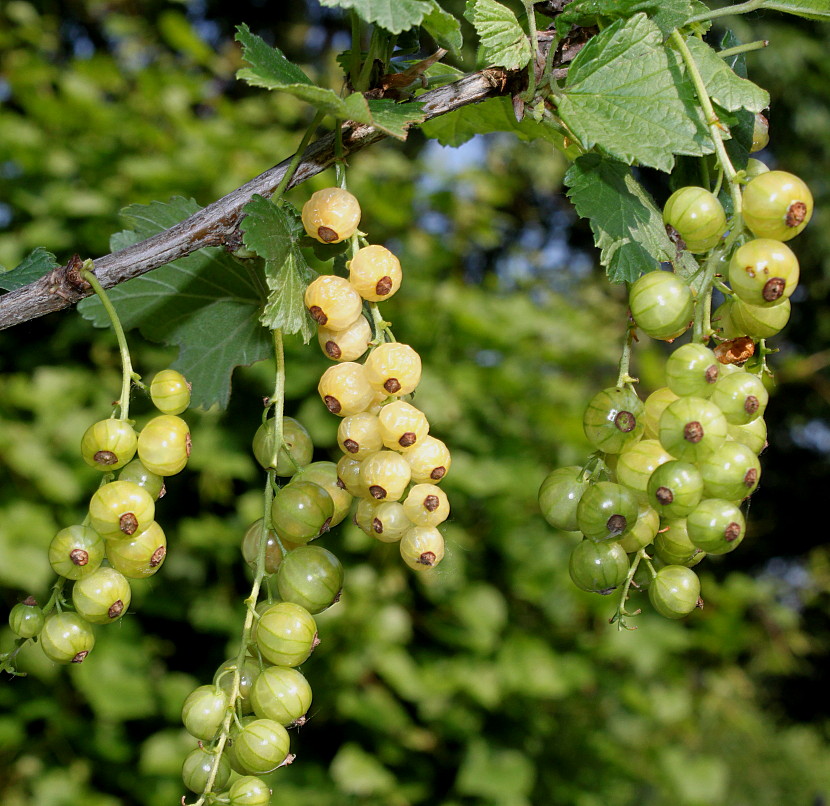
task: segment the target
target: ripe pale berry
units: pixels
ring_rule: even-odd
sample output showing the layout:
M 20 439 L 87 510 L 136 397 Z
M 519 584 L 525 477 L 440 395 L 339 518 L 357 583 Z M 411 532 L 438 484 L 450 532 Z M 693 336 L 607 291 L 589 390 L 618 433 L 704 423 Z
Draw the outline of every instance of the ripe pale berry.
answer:
M 416 526 L 437 526 L 446 520 L 450 512 L 449 500 L 443 490 L 434 484 L 418 484 L 412 487 L 403 503 L 404 511 L 407 517 Z
M 677 348 L 669 357 L 666 363 L 666 373 L 667 385 L 677 396 L 694 396 L 707 398 L 711 395 L 719 376 L 719 363 L 711 350 L 699 343 L 688 343 Z
M 349 281 L 355 288 L 364 300 L 376 302 L 384 300 L 392 296 L 399 289 L 402 279 L 402 272 L 399 260 L 391 251 L 380 245 L 370 245 L 360 249 L 348 265 L 349 269 Z
M 170 476 L 178 473 L 184 468 L 191 453 L 191 439 L 189 427 L 184 420 L 174 415 L 160 415 L 149 421 L 141 431 L 138 437 L 138 456 L 144 466 L 152 472 L 162 476 Z
M 400 553 L 405 563 L 413 570 L 422 571 L 435 567 L 444 558 L 445 546 L 443 537 L 437 528 L 425 526 L 413 526 L 403 534 L 399 544 Z
M 693 253 L 703 253 L 717 245 L 726 229 L 726 215 L 716 196 L 702 187 L 689 186 L 679 189 L 672 194 L 665 205 L 663 213 L 663 222 L 667 225 L 673 227 L 683 240 L 688 250 Z
M 153 522 L 155 514 L 154 500 L 146 489 L 132 482 L 117 480 L 98 488 L 91 498 L 89 509 L 91 527 L 100 535 L 106 539 L 121 539 L 140 533 Z
M 131 599 L 131 589 L 128 581 L 123 575 L 112 567 L 102 566 L 91 574 L 75 582 L 72 592 L 72 601 L 77 613 L 87 621 L 97 624 L 108 624 L 117 621 L 127 612 Z
M 138 535 L 121 540 L 108 541 L 106 548 L 107 558 L 113 568 L 128 578 L 145 578 L 153 575 L 159 570 L 166 556 L 167 546 L 166 536 L 158 523 L 154 521 L 150 526 Z
M 370 384 L 367 372 L 364 365 L 351 362 L 344 362 L 328 368 L 323 374 L 318 385 L 318 393 L 329 411 L 343 418 L 366 410 L 375 398 L 375 392 Z
M 137 439 L 134 429 L 128 423 L 115 419 L 107 419 L 95 423 L 88 428 L 81 439 L 81 453 L 84 460 L 87 464 L 103 472 L 114 470 L 123 467 L 136 455 Z
M 323 243 L 336 243 L 351 237 L 358 228 L 361 212 L 358 200 L 345 189 L 332 187 L 316 191 L 303 206 L 301 215 L 306 234 Z
M 172 369 L 167 369 L 159 372 L 155 375 L 150 385 L 150 393 L 152 401 L 158 410 L 165 414 L 178 415 L 187 409 L 190 404 L 191 394 L 191 386 L 182 374 Z
M 799 177 L 787 172 L 775 170 L 763 173 L 752 179 L 744 188 L 742 214 L 744 222 L 756 237 L 786 241 L 794 237 L 804 229 L 812 216 L 813 208 L 812 194 L 806 184 Z
M 429 429 L 429 423 L 424 413 L 406 401 L 396 400 L 382 407 L 378 417 L 378 422 L 383 445 L 388 448 L 398 451 L 406 451 L 410 450 L 427 436 Z
M 643 275 L 632 285 L 629 296 L 629 305 L 632 316 L 637 324 L 646 334 L 655 339 L 672 340 L 687 330 L 693 318 L 693 300 L 691 288 L 673 273 L 661 271 L 653 271 Z
M 421 378 L 421 358 L 411 346 L 398 342 L 388 342 L 377 347 L 370 353 L 364 364 L 368 381 L 377 392 L 383 392 L 388 395 L 401 396 L 409 394 L 415 390 Z
M 370 324 L 364 315 L 360 315 L 351 325 L 341 330 L 336 330 L 320 325 L 317 332 L 318 342 L 325 355 L 334 361 L 354 361 L 362 356 L 366 352 L 373 337 Z
M 678 399 L 678 395 L 673 392 L 666 386 L 658 388 L 647 397 L 644 404 L 644 416 L 645 424 L 644 437 L 647 439 L 658 439 L 659 435 L 659 420 L 666 407 L 671 403 Z
M 673 459 L 658 440 L 646 439 L 627 447 L 619 456 L 615 470 L 617 481 L 637 493 L 642 494 L 646 493 L 649 478 L 656 468 Z
M 320 325 L 334 331 L 344 330 L 356 322 L 362 311 L 362 298 L 350 283 L 344 278 L 334 275 L 320 275 L 311 282 L 306 289 L 304 296 L 305 305 L 314 320 Z
M 448 472 L 451 466 L 451 455 L 445 443 L 438 438 L 428 435 L 418 442 L 403 454 L 411 469 L 411 480 L 416 483 L 440 483 Z
M 361 459 L 382 449 L 384 445 L 379 420 L 377 416 L 368 412 L 362 412 L 343 418 L 338 426 L 337 437 L 338 444 L 343 453 L 357 459 Z
M 48 554 L 51 567 L 58 575 L 74 580 L 93 573 L 101 564 L 104 558 L 105 550 L 104 541 L 96 531 L 83 525 L 73 525 L 60 530 L 51 541 Z
M 799 279 L 799 266 L 796 256 L 785 244 L 775 240 L 758 238 L 744 244 L 734 254 L 729 264 L 728 277 L 731 286 L 736 295 L 745 302 L 752 305 L 767 307 L 780 304 L 794 292 Z
M 390 543 L 399 541 L 405 532 L 413 526 L 412 521 L 407 517 L 402 503 L 398 501 L 376 501 L 372 499 L 360 499 L 355 515 L 355 523 L 367 534 L 382 542 Z
M 370 497 L 368 491 L 363 482 L 360 474 L 360 470 L 363 460 L 353 458 L 351 455 L 345 454 L 337 463 L 336 468 L 337 472 L 338 486 L 345 490 L 352 496 L 359 498 L 363 498 Z
M 39 640 L 42 649 L 47 658 L 56 663 L 82 663 L 96 643 L 92 625 L 79 614 L 67 611 L 58 613 L 54 613 L 47 618 L 40 633 Z
M 791 312 L 791 304 L 789 299 L 785 298 L 780 304 L 769 307 L 751 305 L 736 297 L 733 302 L 730 312 L 736 335 L 746 335 L 755 340 L 769 338 L 780 332 L 786 325 L 789 320 Z
M 395 501 L 401 498 L 411 478 L 411 468 L 405 458 L 395 451 L 387 450 L 382 450 L 367 457 L 362 461 L 360 471 L 360 480 L 362 485 L 375 500 Z
M 310 655 L 319 642 L 316 623 L 312 615 L 302 606 L 289 602 L 277 602 L 269 607 L 260 617 L 257 625 L 256 636 L 257 647 L 265 660 L 272 665 L 295 667 L 303 663 Z

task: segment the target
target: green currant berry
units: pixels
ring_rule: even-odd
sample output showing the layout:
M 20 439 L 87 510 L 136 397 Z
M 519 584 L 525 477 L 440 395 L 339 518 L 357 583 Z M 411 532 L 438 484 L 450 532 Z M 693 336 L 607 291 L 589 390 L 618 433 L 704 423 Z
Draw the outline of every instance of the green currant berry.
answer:
M 299 481 L 287 485 L 279 490 L 272 502 L 271 513 L 273 526 L 279 535 L 296 544 L 304 544 L 316 538 L 329 529 L 330 523 L 334 510 L 334 505 L 330 495 L 317 483 L 306 481 Z
M 140 533 L 153 522 L 155 515 L 154 500 L 147 490 L 132 482 L 117 480 L 99 487 L 91 498 L 89 509 L 90 525 L 98 534 L 107 539 L 120 539 Z
M 349 263 L 349 281 L 363 298 L 369 301 L 376 302 L 388 299 L 399 289 L 402 279 L 402 272 L 399 260 L 391 251 L 380 245 L 370 245 L 360 249 Z
M 344 330 L 356 322 L 362 312 L 362 299 L 353 286 L 344 278 L 334 275 L 320 275 L 309 284 L 304 295 L 305 306 L 318 325 L 336 331 Z
M 111 567 L 101 566 L 91 574 L 75 582 L 72 593 L 73 604 L 78 614 L 91 623 L 100 624 L 109 624 L 119 619 L 127 612 L 131 599 L 131 589 L 128 581 L 121 573 Z
M 665 449 L 658 440 L 650 439 L 645 439 L 628 447 L 619 455 L 615 470 L 617 482 L 629 488 L 639 495 L 646 495 L 648 480 L 655 469 L 673 458 Z
M 640 329 L 649 336 L 656 339 L 669 340 L 676 338 L 688 329 L 693 317 L 693 299 L 691 289 L 679 278 L 671 272 L 655 271 L 644 274 L 632 285 L 629 296 L 629 305 L 632 316 Z
M 362 498 L 369 497 L 369 493 L 362 481 L 360 471 L 363 460 L 356 459 L 349 455 L 344 455 L 338 461 L 336 467 L 337 471 L 338 485 L 352 496 L 358 498 Z
M 702 187 L 688 186 L 679 189 L 672 194 L 665 205 L 663 213 L 663 222 L 674 229 L 684 241 L 687 249 L 693 253 L 703 253 L 717 245 L 726 230 L 726 215 L 717 197 Z
M 719 376 L 719 363 L 711 350 L 699 343 L 688 343 L 677 348 L 668 359 L 666 366 L 667 385 L 677 396 L 693 396 L 707 398 L 711 395 Z
M 241 548 L 243 559 L 255 571 L 258 561 L 260 544 L 264 527 L 264 519 L 260 518 L 247 529 L 242 541 Z M 282 560 L 282 550 L 277 532 L 272 529 L 268 533 L 265 551 L 265 573 L 270 575 L 276 572 Z M 285 541 L 283 545 L 287 551 L 298 545 Z
M 660 419 L 659 441 L 669 453 L 683 461 L 698 461 L 714 451 L 725 441 L 727 434 L 727 421 L 718 406 L 712 401 L 697 397 L 682 397 L 667 406 Z
M 648 563 L 640 561 L 634 575 L 630 592 L 634 593 L 636 589 L 639 592 L 647 591 L 653 579 Z M 655 555 L 649 562 L 656 572 L 667 565 Z
M 784 328 L 789 320 L 791 311 L 791 303 L 787 297 L 782 303 L 771 307 L 763 307 L 748 304 L 739 298 L 735 298 L 731 308 L 732 321 L 738 335 L 746 335 L 753 339 L 765 339 L 774 336 Z
M 756 455 L 746 445 L 733 440 L 726 442 L 716 451 L 704 459 L 699 466 L 703 478 L 704 486 L 703 495 L 708 498 L 716 498 L 734 501 L 741 500 L 751 495 L 757 487 L 761 474 L 760 463 Z
M 702 501 L 687 517 L 688 536 L 691 542 L 707 553 L 717 555 L 728 553 L 736 548 L 741 542 L 745 534 L 745 519 L 739 508 L 734 503 L 721 499 L 710 498 Z
M 710 401 L 719 407 L 729 424 L 736 425 L 744 425 L 763 415 L 765 411 L 769 396 L 764 384 L 758 376 L 745 372 L 739 372 L 728 375 L 717 382 Z
M 643 417 L 644 407 L 634 391 L 627 387 L 611 387 L 603 390 L 596 394 L 589 403 L 583 417 L 583 429 L 588 440 L 594 447 L 607 453 L 617 454 L 627 446 L 639 440 L 643 433 L 644 428 Z
M 131 461 L 122 469 L 118 475 L 118 480 L 132 482 L 147 490 L 154 500 L 161 498 L 165 493 L 163 476 L 151 472 L 136 458 Z
M 796 256 L 787 246 L 779 241 L 759 238 L 746 243 L 735 252 L 729 264 L 728 277 L 731 286 L 736 295 L 748 304 L 764 307 L 780 304 L 794 292 L 799 279 L 799 266 Z
M 151 525 L 140 534 L 123 540 L 108 541 L 106 547 L 106 553 L 108 561 L 113 568 L 127 578 L 148 578 L 158 571 L 165 559 L 167 550 L 166 536 L 158 523 L 154 521 Z
M 806 226 L 812 216 L 813 208 L 813 199 L 810 190 L 800 178 L 788 172 L 773 170 L 755 177 L 744 187 L 742 213 L 744 222 L 757 238 L 773 239 L 779 241 L 787 241 L 799 234 Z
M 749 150 L 751 154 L 761 150 L 767 146 L 769 141 L 769 121 L 762 113 L 755 113 L 753 128 L 752 143 Z
M 451 455 L 444 442 L 432 436 L 428 435 L 403 454 L 411 469 L 411 481 L 417 483 L 432 483 L 439 484 L 451 467 Z
M 56 663 L 64 664 L 69 663 L 81 663 L 93 648 L 95 643 L 95 638 L 92 625 L 77 613 L 64 611 L 60 613 L 54 613 L 47 618 L 40 633 L 39 641 L 46 657 Z
M 231 786 L 228 792 L 229 806 L 269 806 L 271 799 L 271 791 L 265 782 L 254 776 L 246 775 L 236 780 Z
M 323 243 L 337 243 L 351 237 L 357 229 L 361 215 L 360 206 L 357 199 L 345 189 L 333 187 L 316 191 L 303 206 L 301 216 L 303 225 L 308 235 Z
M 635 494 L 627 488 L 612 482 L 598 482 L 585 490 L 577 506 L 577 521 L 579 528 L 588 539 L 598 542 L 612 539 L 617 540 L 629 531 L 636 521 L 638 510 L 638 504 Z
M 48 553 L 50 565 L 55 573 L 68 579 L 77 580 L 94 572 L 101 564 L 104 558 L 105 545 L 103 540 L 97 532 L 90 528 L 82 525 L 74 525 L 60 530 L 55 536 L 51 542 Z
M 646 399 L 644 406 L 644 423 L 645 427 L 644 434 L 644 438 L 655 440 L 659 438 L 659 421 L 666 407 L 671 403 L 678 399 L 678 396 L 667 387 L 660 387 L 650 394 Z
M 202 685 L 192 691 L 185 700 L 182 710 L 182 721 L 186 730 L 193 736 L 204 741 L 211 741 L 219 731 L 223 723 L 229 703 L 228 695 L 218 685 Z
M 674 619 L 681 618 L 689 614 L 697 607 L 700 594 L 700 582 L 695 572 L 686 567 L 678 565 L 668 565 L 659 570 L 649 586 L 648 591 L 650 601 L 655 610 L 664 617 Z
M 445 493 L 437 486 L 433 484 L 417 484 L 412 487 L 403 503 L 404 512 L 408 519 L 416 526 L 437 526 L 448 518 L 450 511 L 449 501 Z
M 360 471 L 360 479 L 363 486 L 374 499 L 379 500 L 395 501 L 401 498 L 411 478 L 411 467 L 404 457 L 395 451 L 383 450 L 367 457 L 362 461 Z
M 194 793 L 202 793 L 206 786 L 216 760 L 216 756 L 205 748 L 200 746 L 189 753 L 186 757 L 182 767 L 182 779 L 186 787 Z M 231 774 L 231 768 L 227 759 L 224 755 L 219 758 L 217 773 L 213 782 L 213 790 L 220 790 L 226 786 Z
M 343 453 L 358 459 L 363 459 L 367 456 L 378 451 L 383 448 L 383 441 L 378 416 L 365 412 L 360 412 L 343 418 L 338 427 L 337 438 L 338 444 Z
M 329 526 L 333 528 L 344 520 L 351 508 L 353 497 L 349 492 L 338 484 L 338 475 L 337 466 L 334 462 L 326 461 L 318 461 L 305 466 L 293 477 L 292 482 L 307 481 L 315 483 L 322 487 L 332 498 L 334 510 Z
M 278 570 L 276 579 L 279 596 L 283 601 L 299 604 L 313 615 L 322 612 L 339 600 L 343 585 L 344 570 L 341 563 L 333 553 L 319 546 L 300 546 L 287 554 Z
M 767 445 L 767 426 L 762 416 L 745 425 L 729 425 L 728 430 L 729 436 L 734 440 L 748 447 L 751 451 L 757 455 L 763 452 Z
M 150 385 L 150 396 L 155 407 L 164 414 L 177 415 L 185 411 L 190 404 L 191 394 L 191 386 L 182 374 L 172 369 L 167 369 L 159 372 L 155 375 Z
M 128 423 L 115 419 L 107 419 L 95 423 L 86 430 L 81 441 L 81 453 L 84 460 L 87 464 L 105 473 L 120 468 L 127 464 L 135 455 L 137 444 L 137 438 L 134 430 Z
M 753 158 L 749 158 L 745 169 L 744 170 L 747 181 L 752 179 L 757 176 L 770 170 L 762 161 Z
M 411 346 L 397 342 L 388 342 L 377 347 L 370 353 L 365 362 L 366 376 L 371 387 L 377 392 L 395 396 L 411 394 L 417 386 L 421 377 L 421 358 Z
M 43 628 L 45 621 L 45 616 L 34 598 L 30 596 L 11 608 L 8 620 L 11 630 L 17 635 L 26 639 L 31 638 L 39 634 Z
M 399 502 L 375 501 L 366 501 L 373 506 L 372 514 L 368 532 L 373 537 L 382 542 L 398 542 L 412 525 L 412 523 L 406 514 L 403 504 Z
M 250 774 L 265 774 L 278 768 L 289 753 L 289 737 L 283 725 L 271 719 L 255 719 L 234 734 L 234 753 L 237 763 Z
M 399 547 L 402 558 L 409 567 L 416 571 L 423 571 L 436 566 L 444 558 L 445 546 L 443 537 L 437 528 L 426 526 L 413 526 L 403 534 L 399 543 Z
M 733 314 L 735 307 L 734 303 L 738 299 L 733 296 L 729 296 L 711 313 L 711 322 L 712 326 L 720 337 L 727 340 L 743 336 L 748 334 L 744 333 L 734 319 Z
M 138 455 L 145 467 L 152 472 L 162 476 L 176 475 L 184 468 L 191 453 L 191 439 L 189 427 L 184 420 L 174 415 L 159 415 L 145 425 L 138 437 Z
M 369 383 L 365 365 L 358 364 L 353 362 L 344 362 L 330 367 L 324 372 L 318 385 L 318 393 L 329 411 L 343 418 L 366 410 L 374 400 L 375 393 Z
M 283 477 L 293 476 L 296 472 L 311 461 L 314 448 L 312 440 L 304 426 L 292 417 L 282 417 L 282 445 L 277 445 L 276 418 L 270 418 L 260 425 L 255 434 L 253 441 L 253 452 L 256 459 L 264 469 L 275 469 L 276 475 Z
M 326 356 L 333 360 L 342 362 L 355 361 L 366 352 L 373 337 L 370 324 L 364 315 L 360 315 L 353 323 L 343 330 L 334 330 L 327 327 L 318 326 L 317 336 L 319 345 Z
M 427 418 L 421 411 L 411 404 L 401 400 L 396 400 L 382 407 L 378 416 L 378 421 L 383 444 L 387 448 L 401 452 L 410 450 L 427 436 L 429 429 L 429 424 Z
M 632 553 L 652 543 L 660 527 L 660 519 L 658 513 L 647 503 L 639 500 L 637 519 L 635 523 L 627 533 L 618 542 L 627 553 Z
M 589 485 L 581 467 L 575 466 L 569 466 L 553 470 L 544 480 L 539 488 L 538 497 L 539 507 L 544 518 L 552 527 L 566 531 L 574 531 L 578 529 L 576 514 L 578 502 Z
M 253 707 L 251 700 L 253 687 L 261 672 L 259 663 L 252 658 L 246 656 L 240 668 L 239 683 L 239 706 L 243 714 L 251 712 Z M 219 665 L 213 679 L 214 685 L 223 690 L 228 697 L 232 694 L 234 673 L 237 668 L 237 658 L 232 658 Z
M 293 668 L 274 666 L 263 670 L 253 687 L 251 697 L 255 713 L 258 717 L 272 720 L 286 727 L 296 724 L 302 724 L 312 701 L 312 688 L 301 672 Z
M 703 481 L 700 471 L 692 463 L 674 460 L 660 466 L 652 473 L 647 488 L 649 504 L 657 511 L 661 518 L 676 519 L 686 517 L 697 505 L 702 498 Z
M 261 615 L 257 625 L 256 642 L 260 652 L 265 660 L 272 665 L 295 667 L 303 663 L 310 655 L 319 642 L 316 623 L 312 615 L 303 607 L 291 602 L 276 602 Z
M 607 595 L 625 581 L 629 568 L 629 562 L 626 552 L 617 541 L 609 541 L 598 543 L 585 538 L 573 548 L 569 560 L 569 573 L 574 584 L 582 590 Z
M 688 532 L 687 520 L 683 518 L 663 522 L 663 526 L 654 539 L 654 554 L 668 565 L 681 565 L 691 568 L 705 558 L 705 553 L 698 547 L 691 542 Z

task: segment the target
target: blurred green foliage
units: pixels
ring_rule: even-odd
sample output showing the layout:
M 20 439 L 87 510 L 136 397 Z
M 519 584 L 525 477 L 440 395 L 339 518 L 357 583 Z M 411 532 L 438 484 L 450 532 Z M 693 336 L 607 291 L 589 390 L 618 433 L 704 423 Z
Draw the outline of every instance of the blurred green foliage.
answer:
M 827 289 L 830 275 L 829 31 L 767 13 L 733 25 L 741 40 L 768 38 L 774 45 L 749 59 L 750 76 L 773 93 L 769 161 L 805 176 L 816 197 L 815 221 L 798 243 L 806 284 L 777 357 L 779 387 L 768 412 L 772 445 L 742 551 L 701 567 L 706 608 L 680 624 L 645 613 L 636 632 L 619 632 L 607 623 L 613 603 L 572 587 L 566 561 L 576 536 L 554 533 L 537 514 L 536 489 L 549 469 L 584 461 L 581 409 L 596 389 L 612 384 L 626 317 L 622 289 L 609 287 L 588 248 L 590 237 L 559 194 L 564 165 L 547 146 L 493 135 L 457 150 L 441 149 L 415 133 L 406 144 L 382 143 L 350 159 L 349 183 L 364 207 L 363 229 L 399 253 L 407 275 L 402 291 L 383 308 L 397 335 L 420 351 L 426 371 L 416 399 L 455 458 L 445 484 L 454 510 L 445 530 L 449 554 L 437 571 L 414 578 L 394 550 L 346 524 L 323 539 L 347 567 L 343 601 L 318 618 L 322 643 L 304 669 L 314 690 L 311 720 L 291 738 L 296 764 L 270 776 L 277 803 L 472 806 L 628 806 L 774 806 L 825 802 L 830 796 L 830 746 L 819 671 L 827 653 L 830 570 L 816 493 L 827 480 Z M 59 256 L 104 254 L 121 206 L 181 194 L 206 204 L 292 152 L 308 116 L 293 100 L 244 89 L 232 80 L 240 58 L 229 37 L 236 21 L 258 22 L 288 53 L 323 72 L 332 69 L 336 18 L 314 7 L 285 21 L 271 4 L 267 25 L 258 6 L 152 2 L 141 16 L 130 2 L 37 4 L 13 0 L 0 8 L 0 212 L 0 261 L 9 265 L 40 244 Z M 0 681 L 0 801 L 6 806 L 166 806 L 180 801 L 180 762 L 193 743 L 178 723 L 182 701 L 236 650 L 248 580 L 239 555 L 239 539 L 261 508 L 262 477 L 248 451 L 274 371 L 267 362 L 237 371 L 229 412 L 190 412 L 195 448 L 189 470 L 171 479 L 158 511 L 171 548 L 161 574 L 134 585 L 133 615 L 98 634 L 95 651 L 80 667 L 55 668 L 34 645 L 20 659 L 29 676 Z M 0 590 L 4 611 L 28 592 L 45 599 L 52 579 L 44 551 L 56 530 L 81 518 L 97 476 L 79 460 L 78 442 L 88 424 L 106 415 L 121 383 L 115 339 L 67 311 L 0 333 Z M 315 347 L 288 342 L 288 410 L 311 430 L 319 458 L 336 457 L 335 423 L 315 394 L 326 361 Z M 634 366 L 647 391 L 660 384 L 664 349 L 641 343 Z M 131 333 L 134 365 L 148 377 L 174 356 Z M 289 194 L 298 204 L 332 179 L 324 174 Z M 659 201 L 667 195 L 663 177 L 645 175 Z M 136 399 L 138 423 L 151 411 L 148 401 Z M 0 648 L 13 640 L 3 627 Z

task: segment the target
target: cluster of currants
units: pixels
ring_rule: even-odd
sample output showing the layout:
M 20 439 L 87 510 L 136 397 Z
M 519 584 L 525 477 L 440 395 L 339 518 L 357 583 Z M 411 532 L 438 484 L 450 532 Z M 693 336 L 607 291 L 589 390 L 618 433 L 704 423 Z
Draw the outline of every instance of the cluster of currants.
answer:
M 137 435 L 129 421 L 112 418 L 100 421 L 87 428 L 80 445 L 84 462 L 107 475 L 91 499 L 85 522 L 60 529 L 50 544 L 48 555 L 51 566 L 60 578 L 59 590 L 66 580 L 74 581 L 71 598 L 74 610 L 64 609 L 61 596 L 55 597 L 55 611 L 46 616 L 31 596 L 10 610 L 10 628 L 23 639 L 37 637 L 45 655 L 56 663 L 81 663 L 93 648 L 95 640 L 92 624 L 112 624 L 126 613 L 131 601 L 130 579 L 151 577 L 160 567 L 166 557 L 166 536 L 155 519 L 155 501 L 164 494 L 164 478 L 182 471 L 192 450 L 188 425 L 179 416 L 190 404 L 190 386 L 180 373 L 166 369 L 155 376 L 150 386 L 151 401 L 162 414 L 151 419 Z M 117 479 L 112 479 L 114 470 L 120 470 Z
M 338 484 L 359 500 L 355 520 L 361 530 L 383 542 L 399 542 L 400 554 L 408 566 L 418 571 L 436 566 L 444 556 L 444 539 L 437 527 L 449 516 L 449 501 L 438 485 L 450 468 L 450 454 L 444 442 L 430 435 L 427 417 L 408 400 L 421 380 L 421 359 L 411 346 L 392 340 L 387 324 L 374 315 L 375 334 L 363 309 L 376 313 L 376 303 L 393 295 L 401 285 L 402 275 L 399 259 L 382 245 L 366 245 L 354 250 L 348 265 L 349 278 L 322 274 L 307 287 L 305 304 L 319 327 L 319 342 L 325 354 L 337 363 L 325 371 L 317 389 L 328 410 L 343 418 L 338 429 L 338 443 L 344 454 L 337 464 Z M 347 190 L 332 188 L 316 192 L 303 208 L 302 219 L 309 235 L 327 243 L 355 237 L 360 217 L 358 201 Z M 357 362 L 369 351 L 363 363 Z
M 685 187 L 672 194 L 664 209 L 664 222 L 678 246 L 728 266 L 728 284 L 714 282 L 726 297 L 705 328 L 695 328 L 695 339 L 673 351 L 666 364 L 666 386 L 656 390 L 642 403 L 630 383 L 603 390 L 590 401 L 583 420 L 585 435 L 598 452 L 585 468 L 569 467 L 553 471 L 542 483 L 538 497 L 543 515 L 557 529 L 582 532 L 585 539 L 574 548 L 570 560 L 570 577 L 580 589 L 606 594 L 624 585 L 621 611 L 630 592 L 645 589 L 655 610 L 668 618 L 681 618 L 702 604 L 699 579 L 691 568 L 709 554 L 722 555 L 738 547 L 747 529 L 741 505 L 757 488 L 761 471 L 758 456 L 766 445 L 765 409 L 769 395 L 762 379 L 765 362 L 755 362 L 750 372 L 746 361 L 755 354 L 757 343 L 779 332 L 789 319 L 791 295 L 799 278 L 798 260 L 784 242 L 801 232 L 812 214 L 812 196 L 802 180 L 783 171 L 769 171 L 759 161 L 750 160 L 750 178 L 742 191 L 742 215 L 732 220 L 732 238 L 727 232 L 727 218 L 716 196 L 701 187 Z M 670 341 L 684 333 L 693 322 L 709 321 L 695 314 L 710 310 L 711 285 L 696 294 L 685 280 L 670 272 L 654 271 L 639 278 L 630 289 L 629 308 L 636 326 L 652 338 Z M 712 350 L 704 344 L 712 338 L 717 343 Z

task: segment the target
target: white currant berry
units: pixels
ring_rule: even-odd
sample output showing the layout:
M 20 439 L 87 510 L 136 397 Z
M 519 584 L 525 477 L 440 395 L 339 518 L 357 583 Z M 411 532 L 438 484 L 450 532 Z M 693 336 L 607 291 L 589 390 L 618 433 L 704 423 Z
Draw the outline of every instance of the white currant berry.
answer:
M 399 289 L 402 279 L 402 272 L 399 260 L 391 251 L 380 245 L 370 245 L 359 249 L 349 264 L 349 281 L 355 288 L 363 299 L 375 302 L 381 301 L 390 297 Z
M 435 566 L 443 559 L 445 549 L 443 537 L 436 527 L 425 526 L 413 526 L 405 532 L 399 544 L 400 552 L 405 563 L 415 571 L 423 571 Z
M 304 303 L 309 312 L 318 325 L 326 327 L 331 330 L 344 330 L 353 324 L 362 313 L 362 299 L 347 279 L 329 274 L 317 276 L 307 287 L 304 296 Z
M 443 490 L 434 484 L 417 484 L 411 489 L 403 503 L 404 510 L 408 519 L 416 526 L 437 526 L 446 520 L 450 512 L 449 500 Z
M 367 491 L 374 499 L 393 501 L 400 499 L 411 478 L 411 468 L 405 458 L 395 451 L 387 450 L 382 450 L 369 456 L 361 462 L 360 478 Z
M 421 379 L 421 358 L 411 346 L 397 342 L 390 342 L 378 346 L 369 355 L 364 365 L 369 383 L 378 392 L 386 392 L 387 395 L 401 396 L 412 393 Z
M 371 326 L 365 316 L 360 315 L 352 324 L 342 330 L 334 330 L 328 327 L 319 326 L 317 334 L 319 344 L 326 356 L 335 361 L 354 361 L 362 356 L 366 351 L 372 338 Z
M 369 383 L 365 366 L 354 362 L 346 362 L 329 367 L 324 373 L 318 385 L 318 393 L 329 411 L 339 416 L 344 417 L 362 412 L 371 404 L 375 397 L 375 393 Z
M 336 243 L 351 237 L 357 229 L 360 221 L 361 212 L 358 200 L 346 190 L 341 188 L 327 188 L 313 193 L 302 209 L 302 221 L 307 234 L 322 243 Z
M 410 450 L 427 436 L 429 429 L 429 424 L 425 414 L 411 404 L 401 400 L 397 400 L 385 405 L 381 410 L 378 416 L 380 431 L 384 446 L 393 450 L 402 451 Z
M 372 499 L 363 499 L 358 505 L 356 520 L 357 524 L 368 534 L 381 542 L 391 543 L 399 541 L 405 532 L 412 527 L 412 523 L 406 515 L 402 502 L 396 501 L 376 501 Z
M 378 417 L 367 412 L 360 412 L 342 419 L 338 428 L 337 437 L 338 444 L 344 453 L 357 459 L 361 459 L 384 448 L 380 424 Z
M 353 458 L 350 454 L 346 454 L 341 457 L 336 466 L 337 472 L 337 484 L 353 496 L 359 498 L 365 498 L 370 497 L 367 489 L 361 478 L 360 472 L 362 460 Z
M 418 442 L 403 454 L 411 469 L 412 476 L 411 480 L 416 483 L 440 483 L 451 468 L 451 455 L 445 443 L 438 438 L 428 435 Z

